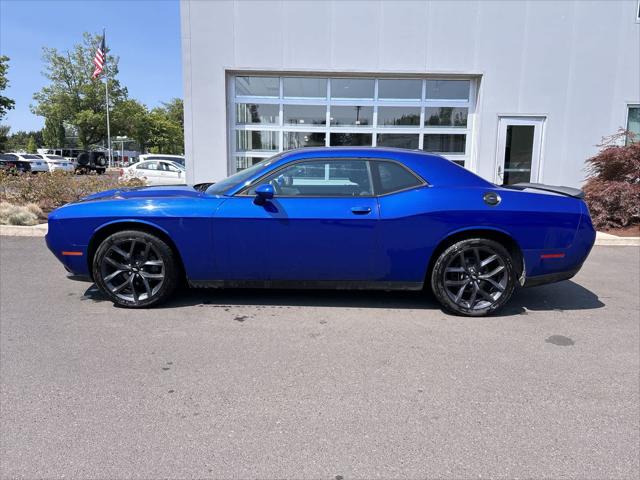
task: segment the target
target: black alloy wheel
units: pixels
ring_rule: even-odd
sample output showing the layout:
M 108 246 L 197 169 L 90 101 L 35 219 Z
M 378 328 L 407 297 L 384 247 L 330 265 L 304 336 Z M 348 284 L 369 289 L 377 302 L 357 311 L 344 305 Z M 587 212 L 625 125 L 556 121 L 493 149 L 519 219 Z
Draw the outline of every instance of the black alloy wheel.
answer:
M 510 254 L 501 244 L 492 240 L 478 238 L 459 241 L 448 248 L 438 257 L 433 269 L 431 279 L 432 289 L 436 297 L 445 308 L 454 313 L 467 316 L 483 316 L 496 311 L 508 301 L 514 291 L 517 277 Z
M 118 306 L 133 308 L 147 307 L 156 305 L 167 299 L 175 288 L 178 280 L 178 270 L 175 255 L 169 246 L 159 238 L 143 231 L 123 231 L 111 235 L 101 243 L 94 257 L 93 266 L 93 274 L 96 286 Z

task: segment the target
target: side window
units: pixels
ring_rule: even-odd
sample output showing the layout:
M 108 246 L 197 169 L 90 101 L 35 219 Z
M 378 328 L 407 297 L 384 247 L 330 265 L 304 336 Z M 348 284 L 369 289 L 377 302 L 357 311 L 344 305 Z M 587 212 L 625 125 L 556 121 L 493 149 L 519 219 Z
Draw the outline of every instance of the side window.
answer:
M 246 194 L 253 195 L 257 186 L 263 184 L 271 184 L 274 188 L 276 195 L 289 196 L 351 197 L 366 196 L 371 196 L 373 192 L 369 161 L 357 159 L 341 160 L 326 160 L 322 159 L 296 163 L 274 173 L 249 189 Z
M 137 166 L 137 169 L 150 170 L 158 170 L 158 166 L 156 162 L 145 162 Z
M 377 175 L 378 184 L 376 187 L 376 193 L 382 195 L 422 185 L 424 183 L 414 174 L 404 167 L 394 162 L 376 161 L 375 164 Z
M 178 172 L 179 170 L 178 168 L 171 164 L 165 164 L 166 169 L 171 172 Z

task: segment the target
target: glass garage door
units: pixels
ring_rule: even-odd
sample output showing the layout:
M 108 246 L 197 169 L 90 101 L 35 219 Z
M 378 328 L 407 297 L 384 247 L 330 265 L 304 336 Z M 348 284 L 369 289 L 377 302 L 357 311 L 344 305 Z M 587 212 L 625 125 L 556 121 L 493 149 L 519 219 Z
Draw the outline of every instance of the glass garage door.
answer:
M 382 78 L 286 76 L 262 76 L 251 74 L 230 77 L 230 140 L 233 169 L 241 170 L 280 151 L 304 147 L 327 146 L 384 146 L 422 150 L 440 154 L 464 166 L 469 166 L 472 125 L 475 101 L 475 82 L 471 79 L 411 78 Z

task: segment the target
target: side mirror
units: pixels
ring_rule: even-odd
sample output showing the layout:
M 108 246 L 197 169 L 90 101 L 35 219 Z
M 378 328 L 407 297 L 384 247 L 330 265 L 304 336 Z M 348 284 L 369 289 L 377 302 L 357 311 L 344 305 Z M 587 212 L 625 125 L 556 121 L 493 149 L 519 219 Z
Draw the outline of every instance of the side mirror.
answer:
M 256 196 L 253 202 L 257 205 L 265 205 L 266 201 L 272 199 L 274 196 L 275 191 L 273 186 L 269 184 L 262 184 L 256 188 L 255 192 Z
M 182 175 L 182 170 L 178 170 L 178 177 L 180 178 Z

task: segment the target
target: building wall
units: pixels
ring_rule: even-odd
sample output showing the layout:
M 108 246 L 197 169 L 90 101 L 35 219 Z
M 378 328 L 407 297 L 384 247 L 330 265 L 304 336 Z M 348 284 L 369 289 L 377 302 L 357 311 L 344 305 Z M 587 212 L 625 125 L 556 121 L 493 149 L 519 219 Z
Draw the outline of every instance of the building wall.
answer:
M 626 125 L 627 103 L 640 103 L 640 24 L 637 19 L 638 0 L 582 1 L 311 1 L 215 1 L 181 0 L 182 44 L 185 93 L 185 146 L 189 182 L 218 180 L 229 173 L 227 121 L 227 72 L 236 71 L 355 73 L 378 74 L 460 74 L 481 76 L 472 157 L 469 168 L 492 181 L 495 174 L 498 115 L 545 115 L 541 182 L 577 186 L 584 180 L 584 161 L 596 151 L 601 138 Z

